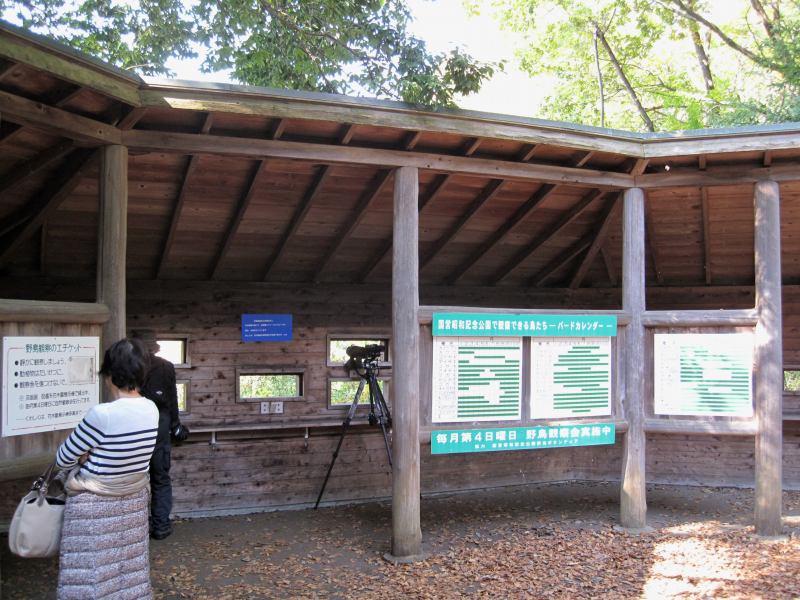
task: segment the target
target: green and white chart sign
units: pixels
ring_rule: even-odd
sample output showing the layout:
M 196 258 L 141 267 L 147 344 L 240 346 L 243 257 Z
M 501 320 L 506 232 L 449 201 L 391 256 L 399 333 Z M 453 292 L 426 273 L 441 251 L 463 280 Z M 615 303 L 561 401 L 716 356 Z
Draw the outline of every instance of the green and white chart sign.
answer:
M 531 340 L 531 395 L 530 406 L 532 419 L 551 419 L 590 416 L 605 416 L 611 414 L 611 345 L 609 337 L 596 337 L 568 338 L 537 338 Z
M 431 437 L 431 454 L 441 454 L 555 448 L 615 444 L 615 425 L 611 423 L 596 423 L 566 426 L 541 426 L 492 429 L 448 430 L 433 431 Z
M 754 342 L 752 333 L 723 333 L 719 334 L 654 334 L 654 412 L 661 415 L 726 416 L 748 417 L 753 416 L 752 382 L 753 347 Z
M 522 338 L 466 337 L 438 337 L 433 340 L 432 415 L 432 422 L 461 422 L 517 420 L 521 419 L 521 378 Z
M 591 315 L 522 314 L 473 313 L 434 313 L 432 317 L 432 336 L 496 336 L 555 337 L 616 336 L 617 324 L 616 315 Z

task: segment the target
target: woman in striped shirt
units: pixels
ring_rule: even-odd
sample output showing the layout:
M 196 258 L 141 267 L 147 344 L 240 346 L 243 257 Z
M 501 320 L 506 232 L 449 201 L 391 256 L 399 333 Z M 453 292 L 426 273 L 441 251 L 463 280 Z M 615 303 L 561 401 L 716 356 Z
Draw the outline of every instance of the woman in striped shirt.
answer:
M 55 458 L 59 467 L 72 470 L 66 484 L 68 496 L 61 541 L 58 600 L 113 598 L 152 599 L 149 569 L 148 513 L 149 495 L 148 465 L 155 445 L 159 414 L 155 404 L 139 394 L 148 365 L 148 353 L 139 340 L 124 339 L 117 342 L 106 351 L 100 371 L 114 401 L 94 406 L 60 447 Z

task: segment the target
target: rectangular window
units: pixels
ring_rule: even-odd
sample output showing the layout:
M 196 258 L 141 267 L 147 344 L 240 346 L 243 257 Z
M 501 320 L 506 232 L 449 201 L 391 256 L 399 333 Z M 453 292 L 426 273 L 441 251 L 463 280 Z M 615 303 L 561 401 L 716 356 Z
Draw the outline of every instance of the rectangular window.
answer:
M 351 405 L 355 398 L 360 382 L 358 379 L 329 379 L 328 388 L 329 407 L 347 407 Z M 378 378 L 378 384 L 388 405 L 389 402 L 389 379 L 385 378 Z M 365 405 L 369 405 L 369 389 L 365 382 L 365 386 L 359 399 L 359 406 Z
M 189 411 L 189 380 L 178 380 L 176 383 L 177 391 L 178 409 L 180 414 L 187 414 Z
M 237 372 L 237 401 L 241 402 L 260 401 L 266 399 L 300 399 L 303 395 L 303 372 L 294 370 L 247 368 L 239 368 Z
M 349 357 L 347 353 L 347 348 L 351 346 L 358 346 L 364 348 L 368 346 L 380 346 L 384 349 L 380 352 L 378 359 L 381 364 L 389 366 L 389 338 L 378 335 L 373 335 L 355 334 L 353 335 L 332 335 L 328 336 L 327 366 L 332 367 L 341 367 L 348 361 Z
M 168 336 L 158 337 L 157 342 L 160 348 L 156 355 L 165 359 L 173 363 L 176 368 L 186 368 L 191 366 L 188 355 L 188 336 Z
M 800 392 L 800 370 L 796 369 L 784 369 L 784 391 L 791 392 Z

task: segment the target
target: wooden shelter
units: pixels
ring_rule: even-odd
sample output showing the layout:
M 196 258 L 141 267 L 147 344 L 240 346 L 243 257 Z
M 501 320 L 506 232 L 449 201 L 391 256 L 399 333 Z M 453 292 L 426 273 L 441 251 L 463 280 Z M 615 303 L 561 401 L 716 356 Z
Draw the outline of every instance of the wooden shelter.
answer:
M 182 514 L 216 514 L 311 505 L 314 501 L 345 413 L 330 402 L 330 385 L 346 376 L 327 351 L 333 339 L 384 339 L 390 341 L 389 397 L 394 411 L 393 472 L 388 468 L 380 434 L 358 417 L 333 473 L 325 500 L 348 501 L 393 496 L 393 555 L 404 559 L 420 554 L 419 494 L 575 478 L 621 482 L 621 522 L 634 530 L 646 524 L 645 482 L 755 486 L 757 530 L 769 536 L 781 531 L 781 489 L 800 487 L 799 397 L 783 391 L 782 368 L 800 368 L 800 234 L 800 124 L 661 134 L 642 134 L 466 111 L 428 111 L 400 103 L 231 85 L 145 80 L 4 24 L 0 29 L 0 329 L 4 335 L 101 335 L 108 342 L 144 327 L 187 341 L 187 358 L 177 371 L 188 392 L 190 442 L 173 450 L 176 511 Z M 614 346 L 614 446 L 431 456 L 431 317 L 437 309 L 617 315 L 620 331 Z M 755 416 L 702 418 L 656 415 L 653 409 L 653 337 L 657 332 L 752 331 L 756 333 Z M 6 482 L 1 503 L 6 517 L 27 481 L 67 431 L 0 439 L 0 473 Z M 262 414 L 261 403 L 241 401 L 236 387 L 241 373 L 291 373 L 302 377 L 302 394 L 282 403 L 282 412 Z M 248 344 L 240 339 L 242 313 L 286 313 L 294 316 L 292 341 Z

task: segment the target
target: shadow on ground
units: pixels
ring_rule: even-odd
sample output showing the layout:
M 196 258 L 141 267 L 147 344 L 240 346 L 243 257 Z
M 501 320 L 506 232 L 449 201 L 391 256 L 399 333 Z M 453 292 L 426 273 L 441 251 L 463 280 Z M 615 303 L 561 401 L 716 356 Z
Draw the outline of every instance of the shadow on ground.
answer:
M 424 498 L 422 505 L 422 530 L 427 560 L 413 565 L 392 565 L 382 558 L 390 548 L 391 510 L 388 502 L 305 510 L 177 521 L 172 537 L 151 544 L 152 576 L 156 598 L 166 600 L 191 599 L 332 598 L 451 598 L 465 596 L 480 598 L 698 598 L 721 597 L 800 598 L 800 492 L 784 493 L 785 539 L 764 541 L 753 534 L 753 490 L 658 485 L 648 487 L 648 523 L 654 531 L 640 536 L 618 531 L 618 484 L 580 482 L 522 486 Z M 54 598 L 57 559 L 20 559 L 10 555 L 4 537 L 2 553 L 2 596 L 5 600 Z

